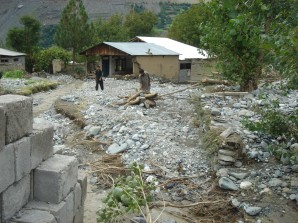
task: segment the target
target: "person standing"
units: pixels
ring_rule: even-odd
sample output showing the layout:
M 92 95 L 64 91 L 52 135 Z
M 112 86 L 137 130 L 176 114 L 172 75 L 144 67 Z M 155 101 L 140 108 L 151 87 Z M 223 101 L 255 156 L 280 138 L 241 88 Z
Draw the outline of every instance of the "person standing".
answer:
M 140 91 L 142 91 L 144 93 L 150 93 L 150 88 L 151 86 L 149 73 L 144 71 L 143 69 L 139 69 L 139 75 Z
M 102 71 L 99 65 L 96 67 L 95 75 L 96 75 L 95 79 L 96 77 L 96 84 L 95 88 L 97 92 L 98 90 L 98 86 L 99 84 L 102 91 L 104 88 L 103 82 L 103 78 Z

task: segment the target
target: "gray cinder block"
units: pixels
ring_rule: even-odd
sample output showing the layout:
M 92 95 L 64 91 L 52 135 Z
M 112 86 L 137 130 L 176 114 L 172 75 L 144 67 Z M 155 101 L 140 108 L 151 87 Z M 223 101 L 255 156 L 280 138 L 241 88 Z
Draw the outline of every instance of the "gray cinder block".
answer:
M 79 210 L 77 211 L 75 215 L 74 220 L 73 222 L 76 223 L 83 223 L 84 221 L 84 206 L 81 206 Z
M 2 202 L 1 200 L 2 205 L 1 210 L 2 208 L 2 221 L 4 221 L 8 220 L 28 202 L 30 193 L 30 175 L 28 174 L 22 179 L 16 183 L 10 186 L 7 190 L 3 192 L 2 197 Z
M 58 223 L 65 223 L 67 220 L 67 216 L 68 214 L 66 208 L 66 203 L 63 201 L 58 204 L 53 204 L 44 202 L 36 201 L 30 201 L 25 207 L 25 209 L 33 209 L 45 211 L 50 212 L 55 218 L 57 222 Z
M 79 170 L 78 175 L 78 183 L 80 183 L 81 189 L 82 198 L 81 199 L 81 205 L 83 206 L 86 199 L 87 193 L 87 174 L 81 170 Z
M 49 202 L 58 204 L 66 197 L 71 190 L 73 190 L 78 178 L 78 162 L 76 158 L 69 156 L 56 154 L 50 158 L 42 163 L 35 169 L 34 174 L 34 199 L 40 201 Z
M 13 143 L 9 144 L 9 147 L 11 144 L 14 148 L 15 154 L 15 174 L 16 180 L 14 181 L 18 181 L 21 179 L 27 174 L 29 174 L 31 170 L 31 166 L 30 151 L 31 150 L 30 139 L 29 137 L 25 137 Z
M 75 217 L 74 202 L 74 192 L 72 192 L 64 199 L 66 200 L 64 200 L 66 204 L 67 218 L 65 222 L 66 223 L 73 223 L 74 215 Z
M 0 150 L 4 148 L 5 142 L 6 124 L 6 119 L 4 109 L 1 105 L 0 107 Z
M 8 145 L 3 148 L 5 149 L 0 150 L 0 193 L 1 193 L 9 186 L 15 181 L 15 166 L 14 153 L 14 149 L 12 145 Z
M 38 119 L 34 119 L 33 128 L 33 132 L 30 136 L 31 140 L 31 169 L 35 169 L 42 161 L 47 159 L 53 155 L 53 135 L 54 133 L 53 126 L 45 121 L 35 121 Z
M 77 183 L 74 189 L 74 212 L 76 212 L 80 207 L 82 203 L 82 192 L 81 187 L 79 183 Z
M 4 108 L 6 119 L 5 144 L 8 144 L 22 138 L 22 137 L 26 136 L 32 132 L 33 126 L 33 111 L 32 104 L 33 98 L 17 95 L 11 95 L 9 94 L 7 95 L 0 96 L 0 105 Z
M 11 223 L 57 223 L 54 216 L 48 212 L 47 211 L 35 210 L 34 209 L 32 210 L 22 209 L 17 218 L 16 216 L 14 219 L 12 219 Z

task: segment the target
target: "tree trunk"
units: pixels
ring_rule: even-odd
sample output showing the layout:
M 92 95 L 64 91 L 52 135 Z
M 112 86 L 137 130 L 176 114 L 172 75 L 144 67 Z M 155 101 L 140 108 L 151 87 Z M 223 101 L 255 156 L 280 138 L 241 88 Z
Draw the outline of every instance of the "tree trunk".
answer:
M 240 83 L 240 91 L 245 92 L 250 92 L 257 89 L 258 85 L 257 87 L 257 78 L 254 77 L 254 75 L 252 76 L 248 76 L 250 77 L 244 78 L 246 79 L 241 82 L 243 83 Z

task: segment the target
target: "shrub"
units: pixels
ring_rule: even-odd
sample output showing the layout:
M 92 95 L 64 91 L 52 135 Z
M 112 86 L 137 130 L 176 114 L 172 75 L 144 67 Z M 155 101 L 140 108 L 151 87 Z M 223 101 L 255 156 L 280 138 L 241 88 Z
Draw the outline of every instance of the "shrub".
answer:
M 256 112 L 259 113 L 260 117 L 259 121 L 245 119 L 241 122 L 245 127 L 252 131 L 256 131 L 267 134 L 277 137 L 283 135 L 290 139 L 290 138 L 294 137 L 297 142 L 298 140 L 298 111 L 297 109 L 285 115 L 278 107 L 280 102 L 276 101 L 269 104 L 267 104 L 262 108 L 257 109 Z
M 25 73 L 25 71 L 19 70 L 11 70 L 13 71 L 8 71 L 4 72 L 4 73 L 3 77 L 6 78 L 22 78 Z
M 133 163 L 130 167 L 131 171 L 131 175 L 124 177 L 120 177 L 116 179 L 115 185 L 104 200 L 105 207 L 97 212 L 98 215 L 97 222 L 116 222 L 121 218 L 125 217 L 129 219 L 129 217 L 125 214 L 134 213 L 139 213 L 145 216 L 149 216 L 149 202 L 153 201 L 153 196 L 152 192 L 156 189 L 154 182 L 145 182 L 142 177 L 143 171 L 143 166 Z

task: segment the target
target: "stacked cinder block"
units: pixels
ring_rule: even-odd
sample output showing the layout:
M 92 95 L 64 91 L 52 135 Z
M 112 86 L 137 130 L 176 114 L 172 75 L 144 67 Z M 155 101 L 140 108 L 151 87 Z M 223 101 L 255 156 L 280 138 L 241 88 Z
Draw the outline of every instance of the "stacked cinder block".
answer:
M 53 154 L 53 127 L 38 118 L 33 120 L 32 103 L 32 99 L 28 97 L 13 95 L 0 96 L 0 223 L 12 222 L 19 223 L 34 223 L 38 222 L 51 223 L 82 223 L 84 214 L 84 202 L 87 190 L 87 180 L 86 175 L 78 172 L 78 163 L 75 157 Z

